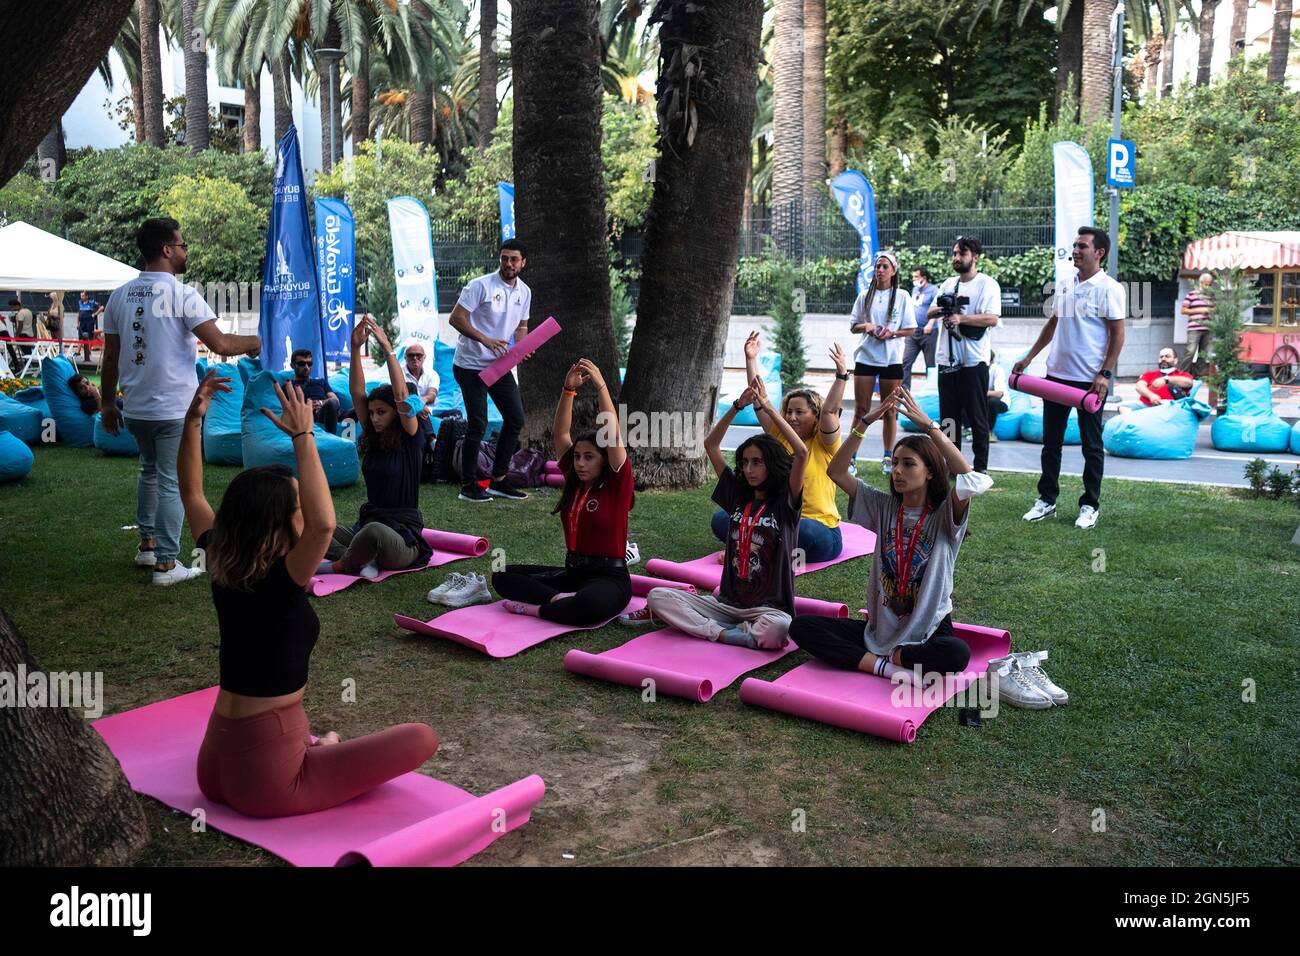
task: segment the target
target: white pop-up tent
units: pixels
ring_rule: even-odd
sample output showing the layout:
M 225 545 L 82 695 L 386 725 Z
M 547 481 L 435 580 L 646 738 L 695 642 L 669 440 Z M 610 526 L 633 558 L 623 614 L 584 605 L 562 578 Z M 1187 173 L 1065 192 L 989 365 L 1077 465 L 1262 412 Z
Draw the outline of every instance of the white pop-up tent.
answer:
M 138 276 L 139 271 L 118 261 L 18 220 L 0 229 L 0 293 L 23 291 L 47 292 L 92 290 L 97 291 L 112 290 Z

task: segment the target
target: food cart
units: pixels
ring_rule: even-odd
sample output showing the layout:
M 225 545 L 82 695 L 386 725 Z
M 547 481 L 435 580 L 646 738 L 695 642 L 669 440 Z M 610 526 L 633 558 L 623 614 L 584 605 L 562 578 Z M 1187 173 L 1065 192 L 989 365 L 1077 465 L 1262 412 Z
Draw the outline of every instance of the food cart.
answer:
M 1242 355 L 1244 361 L 1268 367 L 1271 378 L 1276 384 L 1287 385 L 1300 381 L 1300 232 L 1229 232 L 1191 242 L 1185 251 L 1180 276 L 1194 283 L 1200 273 L 1239 268 L 1254 279 L 1260 297 L 1250 311 L 1243 316 Z

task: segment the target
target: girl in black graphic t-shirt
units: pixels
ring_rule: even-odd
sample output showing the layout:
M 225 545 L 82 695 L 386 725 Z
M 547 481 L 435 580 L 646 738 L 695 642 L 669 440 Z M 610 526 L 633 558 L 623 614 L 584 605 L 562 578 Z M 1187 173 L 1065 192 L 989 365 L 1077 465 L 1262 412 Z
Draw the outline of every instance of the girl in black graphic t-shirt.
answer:
M 716 424 L 704 444 L 718 479 L 712 499 L 728 516 L 724 569 L 719 598 L 666 588 L 651 589 L 647 600 L 652 616 L 685 633 L 713 641 L 758 648 L 784 647 L 793 611 L 794 590 L 791 554 L 797 545 L 807 448 L 789 423 L 771 408 L 761 378 L 757 377 Z M 789 452 L 774 438 L 767 434 L 750 437 L 735 451 L 739 476 L 729 468 L 720 450 L 721 442 L 735 415 L 751 402 L 768 414 L 793 452 Z

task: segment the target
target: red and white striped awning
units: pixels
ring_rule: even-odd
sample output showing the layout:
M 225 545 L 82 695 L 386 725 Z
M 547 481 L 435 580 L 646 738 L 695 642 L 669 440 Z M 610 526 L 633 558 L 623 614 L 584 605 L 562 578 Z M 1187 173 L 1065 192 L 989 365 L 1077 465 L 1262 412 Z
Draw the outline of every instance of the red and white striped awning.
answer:
M 1194 241 L 1187 246 L 1182 265 L 1183 271 L 1187 273 L 1237 268 L 1257 270 L 1262 269 L 1300 269 L 1300 232 L 1290 231 L 1272 232 L 1228 232 L 1215 236 Z

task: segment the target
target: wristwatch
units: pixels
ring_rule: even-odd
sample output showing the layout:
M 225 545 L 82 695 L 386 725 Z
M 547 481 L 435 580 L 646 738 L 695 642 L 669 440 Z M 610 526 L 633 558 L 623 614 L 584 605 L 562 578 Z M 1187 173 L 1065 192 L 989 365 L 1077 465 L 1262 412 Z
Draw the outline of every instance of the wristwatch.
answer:
M 849 381 L 850 377 L 849 373 L 845 372 L 844 374 L 835 373 L 835 379 L 839 381 Z
M 732 406 L 733 410 L 738 411 L 742 410 L 746 405 L 741 404 L 738 399 L 733 401 Z
M 1098 373 L 1105 377 L 1108 383 L 1113 382 L 1113 372 L 1108 369 L 1104 368 Z

